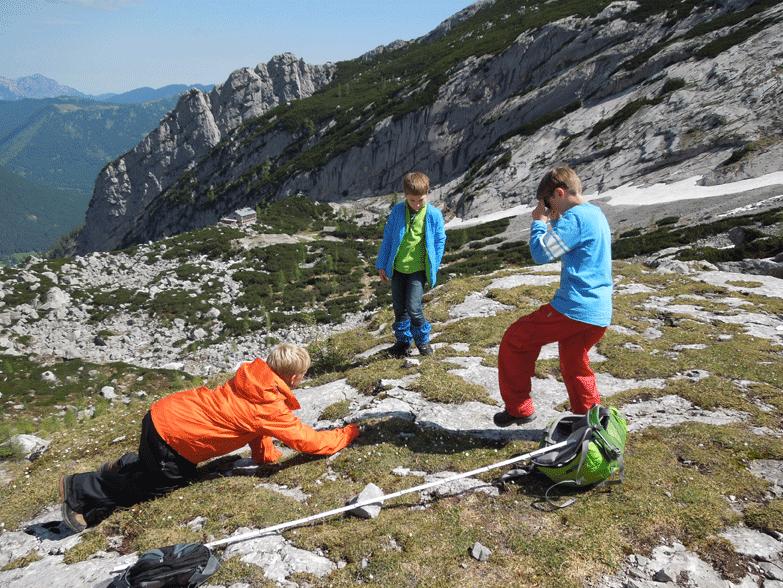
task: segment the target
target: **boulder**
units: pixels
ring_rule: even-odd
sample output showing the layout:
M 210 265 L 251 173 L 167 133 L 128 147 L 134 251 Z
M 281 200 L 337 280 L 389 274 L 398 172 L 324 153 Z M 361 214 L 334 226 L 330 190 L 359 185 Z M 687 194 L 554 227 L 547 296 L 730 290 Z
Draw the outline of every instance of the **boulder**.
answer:
M 6 443 L 16 450 L 27 460 L 33 461 L 40 457 L 48 448 L 51 442 L 30 434 L 21 434 L 11 437 Z

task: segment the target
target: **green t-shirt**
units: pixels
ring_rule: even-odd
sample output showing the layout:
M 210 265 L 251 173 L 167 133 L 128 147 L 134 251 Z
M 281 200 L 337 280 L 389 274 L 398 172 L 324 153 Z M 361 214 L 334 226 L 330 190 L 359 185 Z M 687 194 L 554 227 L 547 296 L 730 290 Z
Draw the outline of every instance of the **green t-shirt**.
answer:
M 406 229 L 394 262 L 394 270 L 407 274 L 424 271 L 426 266 L 425 257 L 424 236 L 426 212 L 427 203 L 417 212 L 412 217 L 410 207 L 406 205 Z

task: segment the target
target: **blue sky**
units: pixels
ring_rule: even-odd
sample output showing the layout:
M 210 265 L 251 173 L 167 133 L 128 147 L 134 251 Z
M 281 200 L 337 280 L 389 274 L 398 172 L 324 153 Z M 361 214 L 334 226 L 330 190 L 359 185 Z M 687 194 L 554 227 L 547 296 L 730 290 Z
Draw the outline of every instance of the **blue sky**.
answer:
M 86 93 L 121 92 L 143 86 L 157 87 L 172 83 L 220 83 L 235 69 L 268 61 L 273 55 L 289 51 L 312 63 L 349 59 L 377 46 L 398 39 L 411 39 L 426 33 L 450 15 L 471 4 L 471 0 L 39 0 L 0 0 L 0 76 L 12 78 L 39 73 Z

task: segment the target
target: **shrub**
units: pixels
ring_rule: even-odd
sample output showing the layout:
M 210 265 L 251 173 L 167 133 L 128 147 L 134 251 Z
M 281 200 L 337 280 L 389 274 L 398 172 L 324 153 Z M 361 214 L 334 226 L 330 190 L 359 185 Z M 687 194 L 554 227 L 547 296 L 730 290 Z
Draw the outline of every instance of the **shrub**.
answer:
M 663 226 L 676 224 L 679 220 L 679 216 L 668 216 L 656 221 L 656 225 L 660 227 Z
M 307 347 L 312 362 L 308 374 L 312 376 L 316 376 L 327 373 L 344 371 L 351 366 L 352 356 L 349 350 L 337 344 L 332 338 L 324 340 L 316 340 Z

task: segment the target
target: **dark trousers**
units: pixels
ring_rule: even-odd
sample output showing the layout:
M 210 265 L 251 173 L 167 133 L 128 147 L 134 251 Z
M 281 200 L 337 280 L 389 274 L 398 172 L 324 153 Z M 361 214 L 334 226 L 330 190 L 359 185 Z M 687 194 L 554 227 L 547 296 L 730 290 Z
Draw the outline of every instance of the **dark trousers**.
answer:
M 82 514 L 89 526 L 94 525 L 107 517 L 118 507 L 128 507 L 145 500 L 160 496 L 186 485 L 196 477 L 196 466 L 178 454 L 160 437 L 153 424 L 150 413 L 148 411 L 143 419 L 138 453 L 128 453 L 122 456 L 118 462 L 119 468 L 113 472 L 101 471 L 76 474 L 69 478 L 69 487 L 66 492 L 69 506 L 75 511 Z
M 425 272 L 421 271 L 409 274 L 394 271 L 391 279 L 392 301 L 395 318 L 393 328 L 396 340 L 403 343 L 409 344 L 413 339 L 418 346 L 428 343 L 431 326 L 424 317 L 422 299 L 424 291 Z

